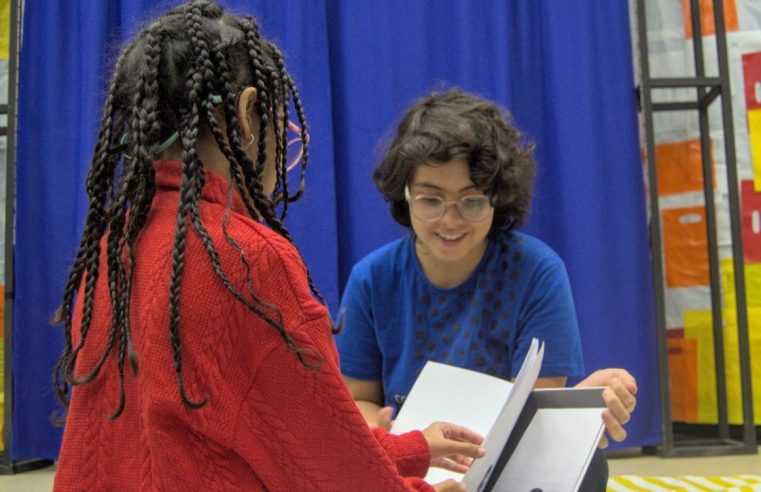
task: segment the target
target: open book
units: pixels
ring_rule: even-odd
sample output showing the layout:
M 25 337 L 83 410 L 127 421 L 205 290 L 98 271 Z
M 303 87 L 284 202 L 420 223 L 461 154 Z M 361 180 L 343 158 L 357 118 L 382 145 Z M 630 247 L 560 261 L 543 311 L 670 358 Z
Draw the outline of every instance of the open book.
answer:
M 431 467 L 426 479 L 430 484 L 453 478 L 466 482 L 469 491 L 577 491 L 603 431 L 602 411 L 605 407 L 601 388 L 533 390 L 543 358 L 544 345 L 534 338 L 514 383 L 474 371 L 429 361 L 419 375 L 394 423 L 391 432 L 398 433 L 424 428 L 436 421 L 445 421 L 464 426 L 484 436 L 485 457 L 475 461 L 465 475 Z

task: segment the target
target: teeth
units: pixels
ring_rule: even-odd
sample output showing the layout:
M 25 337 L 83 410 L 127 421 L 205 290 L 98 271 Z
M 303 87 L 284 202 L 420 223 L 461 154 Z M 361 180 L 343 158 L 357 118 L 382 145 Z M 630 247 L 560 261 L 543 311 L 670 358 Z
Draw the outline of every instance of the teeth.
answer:
M 443 238 L 443 239 L 452 241 L 460 238 L 465 234 L 463 233 L 455 235 L 451 235 L 443 234 L 439 233 L 438 235 Z

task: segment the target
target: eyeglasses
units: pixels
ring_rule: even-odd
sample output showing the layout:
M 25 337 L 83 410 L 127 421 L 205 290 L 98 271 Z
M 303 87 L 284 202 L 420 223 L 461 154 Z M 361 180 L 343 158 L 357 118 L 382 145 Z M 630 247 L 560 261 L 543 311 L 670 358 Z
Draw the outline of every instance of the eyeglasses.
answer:
M 456 205 L 458 212 L 463 218 L 469 222 L 478 222 L 486 219 L 492 209 L 492 205 L 489 197 L 482 194 L 471 195 L 465 196 L 457 200 L 446 201 L 441 197 L 434 195 L 418 194 L 411 196 L 407 184 L 405 187 L 405 199 L 408 203 L 411 211 L 414 216 L 420 220 L 426 222 L 434 222 L 439 220 L 444 216 L 447 206 L 451 204 Z
M 287 165 L 286 170 L 288 172 L 297 167 L 303 158 L 304 146 L 304 141 L 309 142 L 310 136 L 308 132 L 303 132 L 302 128 L 291 120 L 289 120 L 287 125 L 288 135 L 287 142 L 286 159 Z M 301 137 L 303 133 L 304 138 Z

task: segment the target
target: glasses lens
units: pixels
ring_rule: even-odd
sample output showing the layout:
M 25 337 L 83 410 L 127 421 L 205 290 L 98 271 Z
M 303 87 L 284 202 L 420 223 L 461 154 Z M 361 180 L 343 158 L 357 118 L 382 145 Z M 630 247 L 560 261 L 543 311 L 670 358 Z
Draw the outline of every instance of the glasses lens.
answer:
M 428 222 L 434 222 L 442 218 L 445 213 L 448 204 L 455 204 L 452 202 L 445 202 L 443 198 L 433 195 L 416 195 L 410 199 L 409 190 L 405 188 L 406 199 L 408 200 L 412 214 L 420 220 Z M 485 195 L 470 195 L 462 198 L 456 202 L 457 209 L 462 218 L 468 221 L 473 222 L 484 220 L 488 215 L 491 208 L 491 204 L 489 198 Z
M 410 203 L 413 214 L 421 220 L 426 221 L 436 221 L 442 216 L 445 208 L 443 200 L 441 198 L 434 196 L 418 195 Z
M 469 221 L 477 221 L 482 220 L 489 214 L 490 205 L 488 197 L 481 195 L 471 196 L 462 198 L 458 203 L 458 209 L 463 218 Z

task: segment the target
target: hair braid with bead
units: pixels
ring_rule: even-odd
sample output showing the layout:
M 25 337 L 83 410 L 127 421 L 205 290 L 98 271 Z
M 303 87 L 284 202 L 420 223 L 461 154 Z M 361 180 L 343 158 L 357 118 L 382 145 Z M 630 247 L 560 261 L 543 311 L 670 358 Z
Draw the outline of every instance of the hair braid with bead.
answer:
M 298 346 L 283 325 L 281 312 L 255 294 L 250 273 L 251 269 L 242 247 L 227 231 L 227 221 L 231 200 L 221 220 L 225 238 L 238 252 L 246 273 L 245 294 L 235 287 L 220 262 L 219 254 L 202 218 L 199 205 L 206 174 L 198 153 L 199 141 L 207 132 L 230 164 L 230 196 L 236 187 L 250 216 L 261 219 L 292 244 L 292 238 L 282 222 L 289 203 L 301 197 L 308 154 L 307 121 L 296 88 L 276 47 L 261 37 L 255 19 L 226 14 L 218 4 L 205 0 L 196 0 L 180 6 L 155 19 L 126 46 L 115 62 L 86 184 L 89 205 L 80 245 L 65 284 L 62 302 L 53 320 L 64 327 L 64 349 L 54 371 L 54 391 L 66 405 L 71 386 L 93 381 L 116 348 L 119 388 L 118 403 L 110 418 L 118 418 L 125 406 L 124 362 L 128 360 L 134 373 L 138 371 L 138 353 L 132 343 L 130 324 L 132 278 L 136 265 L 135 245 L 150 214 L 156 188 L 155 161 L 160 143 L 176 131 L 180 137 L 174 145 L 181 156 L 181 179 L 171 255 L 171 277 L 169 285 L 169 333 L 180 399 L 189 408 L 200 408 L 209 398 L 192 399 L 186 389 L 182 355 L 181 290 L 188 234 L 196 234 L 203 245 L 216 276 L 234 298 L 276 330 L 305 366 L 317 366 L 310 351 Z M 246 156 L 237 113 L 238 96 L 245 87 L 257 88 L 256 115 L 259 119 L 256 163 Z M 294 105 L 302 129 L 303 156 L 297 193 L 288 195 L 286 152 L 289 101 Z M 91 329 L 109 329 L 107 341 L 94 366 L 81 376 L 75 373 L 76 361 Z M 107 266 L 107 283 L 111 312 L 110 326 L 104 328 L 93 323 L 94 301 L 101 261 Z M 275 152 L 276 190 L 272 198 L 264 192 L 263 175 L 269 152 Z M 74 301 L 77 296 L 82 296 L 82 311 L 76 346 L 72 337 Z M 267 134 L 272 130 L 276 140 L 275 149 L 267 149 Z M 308 284 L 317 299 L 324 302 L 307 271 Z M 275 203 L 285 202 L 280 219 L 275 212 Z

